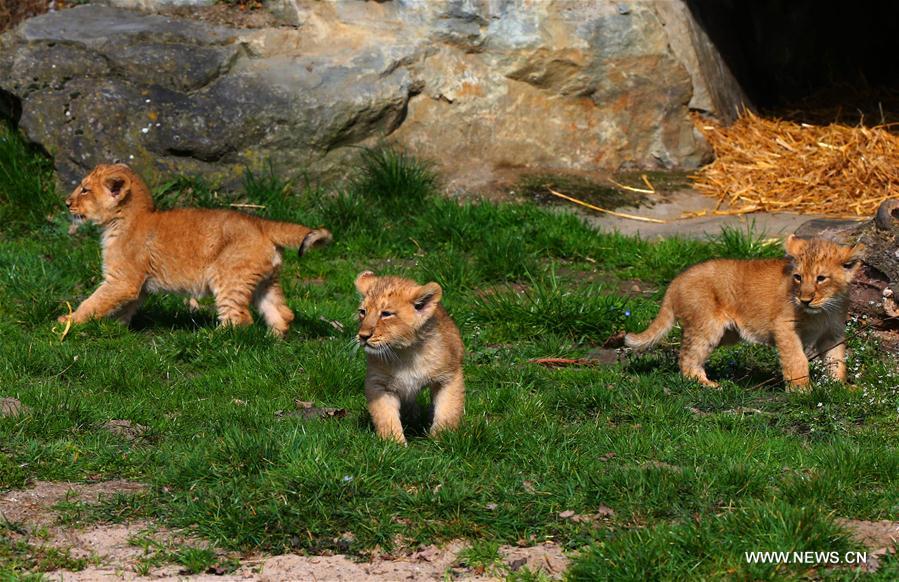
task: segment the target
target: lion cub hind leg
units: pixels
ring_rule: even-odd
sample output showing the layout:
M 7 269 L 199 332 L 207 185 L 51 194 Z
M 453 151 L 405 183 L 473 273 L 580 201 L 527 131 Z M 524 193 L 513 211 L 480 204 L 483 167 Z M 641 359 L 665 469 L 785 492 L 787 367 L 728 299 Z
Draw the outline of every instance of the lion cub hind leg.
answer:
M 279 337 L 284 337 L 288 331 L 291 323 L 294 319 L 294 314 L 287 305 L 283 290 L 275 277 L 261 283 L 256 289 L 254 296 L 254 303 L 273 333 Z
M 445 429 L 455 429 L 459 424 L 463 415 L 464 405 L 465 389 L 463 376 L 460 369 L 451 379 L 442 384 L 435 386 L 432 391 L 433 420 L 430 432 L 433 436 Z
M 396 394 L 389 392 L 379 385 L 366 386 L 366 396 L 369 412 L 376 431 L 380 438 L 393 440 L 401 444 L 406 444 L 406 439 L 404 434 L 400 416 L 402 405 L 401 399 Z
M 694 379 L 706 386 L 716 388 L 719 384 L 712 381 L 707 377 L 704 365 L 710 355 L 723 339 L 730 323 L 717 315 L 706 313 L 695 317 L 683 317 L 683 330 L 679 362 L 682 373 L 685 377 Z

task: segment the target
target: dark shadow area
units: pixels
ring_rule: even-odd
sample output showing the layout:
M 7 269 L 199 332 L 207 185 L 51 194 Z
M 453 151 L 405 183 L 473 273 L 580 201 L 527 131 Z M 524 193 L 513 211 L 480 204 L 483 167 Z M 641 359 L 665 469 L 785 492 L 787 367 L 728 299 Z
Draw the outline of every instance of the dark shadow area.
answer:
M 718 347 L 704 366 L 711 381 L 720 382 L 727 380 L 755 391 L 775 392 L 784 390 L 783 380 L 779 372 L 772 373 L 771 365 L 754 361 L 752 357 L 744 355 L 739 356 L 731 350 L 723 356 L 717 351 L 725 348 Z M 678 348 L 664 346 L 642 353 L 631 353 L 623 363 L 624 372 L 637 375 L 647 375 L 655 372 L 672 373 L 679 373 L 678 358 Z
M 710 38 L 754 105 L 761 110 L 797 120 L 818 123 L 837 121 L 874 125 L 899 119 L 899 27 L 899 2 L 834 3 L 815 0 L 685 0 L 693 16 Z
M 6 121 L 14 129 L 16 129 L 22 114 L 22 109 L 21 100 L 11 93 L 0 89 L 0 121 Z
M 149 331 L 162 329 L 175 330 L 187 330 L 191 331 L 203 328 L 214 328 L 219 325 L 214 307 L 205 306 L 199 310 L 193 311 L 186 308 L 176 308 L 156 302 L 148 301 L 147 305 L 142 306 L 137 312 L 129 324 L 129 328 L 135 331 Z M 290 335 L 297 333 L 305 339 L 327 338 L 335 335 L 333 328 L 327 323 L 316 318 L 304 316 L 296 312 L 296 318 L 291 325 Z M 253 325 L 267 327 L 260 314 L 253 312 L 254 321 Z
M 186 309 L 171 309 L 160 306 L 154 305 L 139 309 L 128 326 L 135 331 L 166 329 L 175 330 L 195 330 L 201 328 L 214 328 L 219 324 L 213 310 L 202 310 L 193 312 Z

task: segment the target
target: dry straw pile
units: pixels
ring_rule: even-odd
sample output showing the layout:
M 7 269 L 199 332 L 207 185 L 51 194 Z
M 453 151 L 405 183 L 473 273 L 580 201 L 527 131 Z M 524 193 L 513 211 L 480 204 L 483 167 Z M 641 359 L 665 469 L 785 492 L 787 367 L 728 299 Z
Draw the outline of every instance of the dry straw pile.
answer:
M 759 211 L 786 211 L 852 217 L 870 217 L 884 199 L 899 195 L 899 137 L 889 132 L 885 126 L 869 127 L 834 124 L 818 126 L 760 117 L 747 110 L 732 126 L 724 127 L 700 120 L 698 125 L 716 153 L 716 160 L 691 177 L 697 190 L 720 200 L 716 214 L 738 214 Z

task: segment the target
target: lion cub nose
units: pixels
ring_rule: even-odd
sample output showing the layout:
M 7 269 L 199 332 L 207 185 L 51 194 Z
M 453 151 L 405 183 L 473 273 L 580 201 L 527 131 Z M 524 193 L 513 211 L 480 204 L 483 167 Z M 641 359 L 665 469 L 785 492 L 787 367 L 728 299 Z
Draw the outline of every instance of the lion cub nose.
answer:
M 808 306 L 811 304 L 812 300 L 811 298 L 807 299 L 804 299 L 800 298 L 801 303 L 806 306 Z
M 69 208 L 70 208 L 72 204 L 72 200 L 70 198 L 66 198 L 65 203 L 65 205 Z
M 373 334 L 369 331 L 359 331 L 358 336 L 359 341 L 362 343 L 366 343 L 368 340 L 372 335 Z

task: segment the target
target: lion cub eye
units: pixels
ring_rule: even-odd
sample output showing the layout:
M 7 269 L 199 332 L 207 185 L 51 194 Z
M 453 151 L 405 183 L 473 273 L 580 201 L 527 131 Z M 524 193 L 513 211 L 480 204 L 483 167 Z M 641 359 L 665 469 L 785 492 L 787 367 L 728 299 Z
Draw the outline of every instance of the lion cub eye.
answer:
M 381 312 L 381 318 L 385 318 L 385 319 L 393 316 L 395 312 L 387 311 L 386 310 Z
M 361 317 L 365 317 L 366 313 L 366 310 L 361 308 L 358 311 L 359 316 Z
M 802 276 L 798 274 L 794 274 L 793 277 L 794 281 L 798 283 L 801 283 L 802 279 Z
M 822 283 L 826 281 L 828 278 L 827 276 L 823 275 L 818 275 L 816 278 L 816 279 L 818 283 Z
M 83 187 L 80 193 L 81 196 L 85 196 L 90 193 L 90 190 Z

